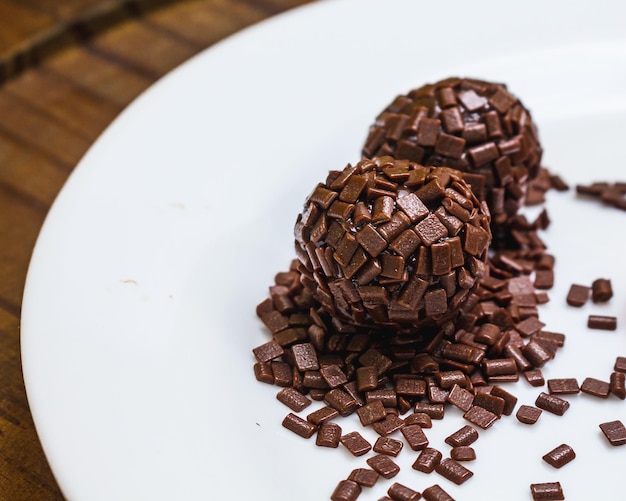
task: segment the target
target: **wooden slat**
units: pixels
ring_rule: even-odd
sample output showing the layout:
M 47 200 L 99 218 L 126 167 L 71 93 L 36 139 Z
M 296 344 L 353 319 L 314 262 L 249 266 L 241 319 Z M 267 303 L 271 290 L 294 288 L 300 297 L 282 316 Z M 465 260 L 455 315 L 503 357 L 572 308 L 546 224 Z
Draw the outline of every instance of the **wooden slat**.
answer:
M 56 75 L 41 68 L 36 68 L 10 81 L 5 84 L 5 91 L 11 95 L 16 96 L 33 108 L 49 116 L 53 120 L 63 124 L 71 131 L 93 141 L 121 110 L 119 106 L 104 102 L 89 92 Z
M 47 156 L 52 160 L 69 168 L 73 167 L 82 156 L 92 142 L 83 136 L 71 131 L 61 122 L 54 120 L 48 115 L 31 106 L 20 99 L 10 95 L 6 92 L 0 92 L 0 130 L 12 137 L 22 141 L 22 149 L 27 145 L 29 150 L 36 150 Z
M 310 2 L 312 0 L 302 1 L 297 1 L 291 0 L 286 2 L 285 0 L 255 0 L 254 4 L 265 12 L 266 16 L 265 17 L 271 16 L 277 14 L 294 7 Z
M 30 258 L 38 233 L 46 213 L 28 204 L 17 194 L 10 189 L 0 184 L 0 206 L 3 214 L 0 218 L 0 233 L 3 239 L 2 251 L 0 265 L 0 305 L 13 314 L 19 314 L 26 274 Z M 19 357 L 19 352 L 15 354 Z
M 147 23 L 168 31 L 200 47 L 206 47 L 243 28 L 266 17 L 265 13 L 255 5 L 237 0 L 219 0 L 209 3 L 205 1 L 196 0 L 176 4 L 147 13 L 145 17 Z
M 17 317 L 0 307 L 0 465 L 0 499 L 13 500 L 59 500 L 63 498 L 45 461 L 41 461 L 40 456 L 32 454 L 31 450 L 40 450 L 40 444 L 33 431 L 34 427 L 28 406 L 24 397 L 25 392 L 19 358 L 14 355 L 14 346 L 19 345 L 19 321 Z
M 76 85 L 87 90 L 99 99 L 111 103 L 120 108 L 124 107 L 136 97 L 154 81 L 127 66 L 122 66 L 114 61 L 87 49 L 81 46 L 74 46 L 55 55 L 43 63 L 43 67 L 71 81 Z
M 71 168 L 57 162 L 33 148 L 28 148 L 27 144 L 22 141 L 0 133 L 0 165 L 2 165 L 2 174 L 0 178 L 0 183 L 25 201 L 31 203 L 33 207 L 42 208 L 43 212 L 47 212 L 46 208 L 50 206 L 69 175 Z
M 110 10 L 123 2 L 119 0 L 109 0 L 105 1 L 99 0 L 19 0 L 22 5 L 36 11 L 47 14 L 58 22 L 70 22 L 87 14 L 96 8 L 101 10 L 104 8 Z
M 52 17 L 41 12 L 23 5 L 17 0 L 3 0 L 0 4 L 0 54 L 7 52 L 14 47 L 26 44 L 40 33 L 54 26 L 55 21 Z
M 156 7 L 176 0 L 0 0 L 0 67 L 0 83 L 37 64 L 51 54 L 69 45 L 83 41 L 85 37 L 94 35 L 126 18 L 146 12 Z M 4 11 L 10 15 L 4 16 Z
M 199 48 L 181 40 L 176 40 L 160 31 L 152 28 L 142 20 L 131 20 L 123 22 L 87 43 L 88 47 L 99 54 L 123 65 L 141 72 L 144 76 L 157 79 L 198 52 Z

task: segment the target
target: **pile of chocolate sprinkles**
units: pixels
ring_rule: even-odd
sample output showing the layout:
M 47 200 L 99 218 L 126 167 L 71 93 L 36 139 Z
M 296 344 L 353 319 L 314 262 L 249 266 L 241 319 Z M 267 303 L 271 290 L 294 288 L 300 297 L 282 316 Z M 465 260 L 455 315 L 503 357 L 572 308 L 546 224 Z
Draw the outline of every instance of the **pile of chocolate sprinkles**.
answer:
M 463 171 L 478 197 L 487 199 L 495 226 L 504 225 L 509 217 L 517 213 L 523 204 L 528 180 L 535 178 L 539 171 L 542 152 L 536 128 L 530 114 L 517 97 L 510 93 L 505 85 L 474 79 L 453 77 L 412 90 L 406 94 L 397 96 L 379 115 L 371 126 L 361 154 L 367 158 L 385 155 L 406 159 L 425 165 L 447 166 Z
M 367 467 L 355 469 L 337 484 L 329 499 L 336 501 L 355 501 L 366 487 L 396 476 L 401 469 L 394 460 L 406 445 L 418 454 L 411 468 L 429 474 L 433 472 L 459 486 L 474 475 L 466 465 L 477 458 L 472 444 L 479 438 L 478 429 L 486 430 L 504 416 L 515 415 L 519 422 L 534 426 L 544 411 L 563 417 L 571 404 L 560 396 L 585 393 L 594 397 L 626 399 L 626 357 L 618 356 L 608 381 L 587 377 L 580 386 L 576 378 L 544 379 L 541 368 L 557 356 L 566 335 L 545 330 L 537 308 L 549 300 L 547 292 L 554 284 L 554 259 L 538 234 L 551 223 L 544 209 L 533 222 L 517 211 L 523 205 L 541 204 L 548 189 L 567 190 L 568 185 L 539 165 L 542 151 L 529 112 L 502 85 L 454 77 L 400 96 L 376 119 L 362 152 L 366 158 L 340 171 L 333 171 L 311 192 L 295 225 L 296 258 L 287 271 L 277 273 L 268 297 L 257 306 L 256 313 L 272 335 L 270 340 L 254 349 L 254 374 L 259 381 L 281 387 L 276 398 L 290 409 L 282 423 L 285 428 L 321 447 L 343 447 L 355 457 L 366 456 Z M 444 440 L 450 447 L 448 457 L 430 444 L 426 431 L 434 420 L 441 420 L 450 406 L 460 409 L 467 424 Z M 565 302 L 574 307 L 611 300 L 613 293 L 609 279 L 598 279 L 589 286 L 573 284 Z M 396 481 L 381 500 L 455 501 L 437 482 L 419 492 Z M 534 387 L 547 386 L 531 405 L 517 405 L 519 399 L 499 385 L 520 380 L 521 375 Z M 624 197 L 623 183 L 595 183 L 576 192 L 592 195 L 621 209 L 614 196 Z M 530 483 L 532 500 L 565 499 L 560 482 Z M 540 458 L 558 470 L 577 457 L 571 446 L 563 443 Z M 598 425 L 611 446 L 626 445 L 626 427 L 618 420 Z M 379 437 L 373 445 L 356 430 L 344 430 L 336 418 L 353 415 Z M 589 328 L 616 329 L 616 317 L 589 316 Z M 315 411 L 299 416 L 314 400 L 324 404 Z M 399 431 L 404 441 L 389 437 Z
M 257 360 L 253 368 L 258 380 L 283 387 L 276 397 L 292 409 L 282 425 L 306 439 L 316 435 L 317 446 L 336 447 L 343 446 L 356 456 L 367 454 L 373 447 L 358 431 L 344 432 L 334 418 L 356 413 L 362 425 L 373 429 L 382 439 L 399 429 L 411 448 L 421 453 L 413 468 L 425 471 L 424 461 L 430 457 L 432 470 L 460 486 L 473 474 L 459 462 L 473 458 L 470 442 L 450 440 L 453 445 L 450 458 L 443 458 L 440 452 L 429 447 L 423 429 L 432 426 L 431 420 L 443 419 L 447 405 L 453 405 L 462 410 L 467 421 L 478 429 L 488 429 L 500 418 L 513 412 L 517 399 L 498 384 L 518 380 L 521 374 L 531 373 L 540 374 L 540 368 L 554 357 L 564 340 L 561 334 L 544 331 L 536 307 L 548 299 L 544 288 L 551 286 L 553 259 L 536 235 L 541 223 L 525 223 L 517 226 L 517 249 L 495 253 L 488 262 L 489 274 L 476 282 L 454 318 L 413 329 L 395 329 L 359 326 L 339 321 L 316 296 L 316 287 L 305 287 L 310 272 L 300 260 L 294 260 L 289 271 L 278 273 L 268 298 L 258 305 L 257 314 L 272 333 L 272 339 L 253 350 Z M 396 475 L 398 466 L 389 458 L 392 454 L 379 443 L 377 456 L 368 461 L 369 467 L 383 477 Z M 348 478 L 340 482 L 332 499 L 355 499 L 362 485 Z M 321 401 L 326 405 L 303 418 L 296 416 L 314 400 Z M 446 493 L 438 485 L 433 492 Z

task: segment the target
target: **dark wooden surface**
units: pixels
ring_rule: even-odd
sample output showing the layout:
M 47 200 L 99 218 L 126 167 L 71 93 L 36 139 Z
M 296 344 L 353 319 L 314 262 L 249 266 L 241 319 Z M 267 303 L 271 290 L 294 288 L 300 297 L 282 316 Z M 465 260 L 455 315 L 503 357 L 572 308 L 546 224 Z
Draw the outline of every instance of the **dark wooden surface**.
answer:
M 0 0 L 0 500 L 54 500 L 63 499 L 40 445 L 27 402 L 20 361 L 20 317 L 22 293 L 31 252 L 47 212 L 72 169 L 101 132 L 124 107 L 161 76 L 206 47 L 249 25 L 312 0 L 190 0 L 184 1 L 138 0 Z

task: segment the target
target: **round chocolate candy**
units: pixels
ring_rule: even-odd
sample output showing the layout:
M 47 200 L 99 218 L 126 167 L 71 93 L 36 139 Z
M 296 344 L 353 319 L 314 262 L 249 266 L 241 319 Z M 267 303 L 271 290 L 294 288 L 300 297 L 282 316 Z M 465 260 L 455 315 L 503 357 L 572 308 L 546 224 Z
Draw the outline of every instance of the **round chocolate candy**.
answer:
M 538 175 L 542 152 L 536 128 L 529 112 L 518 99 L 508 91 L 505 85 L 472 79 L 450 78 L 426 85 L 399 96 L 381 112 L 371 127 L 362 151 L 364 158 L 387 155 L 428 165 L 452 167 L 464 172 L 464 177 L 480 200 L 485 199 L 488 203 L 492 219 L 492 229 L 502 226 L 523 205 L 527 182 Z
M 486 271 L 487 256 L 491 238 L 489 213 L 485 203 L 478 200 L 458 170 L 442 167 L 426 167 L 413 162 L 385 156 L 362 160 L 353 166 L 349 164 L 343 171 L 331 171 L 325 183 L 319 183 L 307 199 L 295 225 L 296 251 L 300 262 L 301 280 L 335 322 L 373 328 L 413 329 L 426 326 L 438 326 L 455 316 Z

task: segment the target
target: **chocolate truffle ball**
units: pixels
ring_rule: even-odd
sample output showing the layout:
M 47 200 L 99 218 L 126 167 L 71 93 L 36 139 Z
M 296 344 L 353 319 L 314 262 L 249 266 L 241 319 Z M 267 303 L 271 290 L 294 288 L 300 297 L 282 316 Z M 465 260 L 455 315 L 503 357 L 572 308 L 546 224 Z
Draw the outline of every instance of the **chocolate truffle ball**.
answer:
M 469 183 L 479 199 L 487 200 L 492 219 L 492 229 L 503 225 L 523 205 L 527 182 L 538 175 L 542 153 L 537 131 L 529 112 L 518 99 L 508 91 L 505 85 L 472 79 L 450 78 L 412 90 L 408 94 L 399 96 L 381 112 L 370 129 L 362 153 L 366 159 L 387 154 L 399 159 L 407 159 L 424 165 L 447 166 L 463 171 L 465 180 Z
M 491 238 L 488 210 L 476 197 L 457 169 L 427 166 L 386 156 L 362 160 L 353 166 L 349 164 L 343 171 L 331 171 L 325 183 L 318 184 L 307 199 L 295 225 L 295 246 L 300 264 L 302 285 L 309 290 L 335 322 L 357 326 L 406 330 L 439 325 L 455 316 L 486 271 L 486 261 Z

